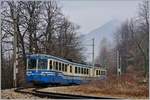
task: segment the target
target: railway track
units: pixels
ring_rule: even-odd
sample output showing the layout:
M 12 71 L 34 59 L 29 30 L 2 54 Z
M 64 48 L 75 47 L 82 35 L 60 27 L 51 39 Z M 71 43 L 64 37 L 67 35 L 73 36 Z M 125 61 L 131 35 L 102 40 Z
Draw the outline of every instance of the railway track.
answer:
M 35 96 L 42 97 L 40 98 L 45 98 L 60 99 L 115 99 L 117 98 L 103 97 L 89 96 L 78 95 L 68 94 L 61 93 L 47 92 L 40 91 L 38 90 L 42 88 L 18 88 L 14 90 L 16 91 L 14 92 L 17 92 L 25 94 L 31 94 Z

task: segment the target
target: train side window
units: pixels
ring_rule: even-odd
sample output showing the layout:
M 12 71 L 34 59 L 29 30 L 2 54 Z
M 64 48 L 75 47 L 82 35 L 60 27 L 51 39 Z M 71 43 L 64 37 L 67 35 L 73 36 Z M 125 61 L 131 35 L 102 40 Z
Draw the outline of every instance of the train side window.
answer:
M 72 73 L 72 66 L 70 66 L 70 73 Z
M 100 74 L 100 69 L 99 71 L 99 76 Z
M 87 67 L 86 69 L 86 75 L 88 72 Z
M 49 65 L 50 65 L 50 69 L 52 69 L 52 60 L 50 60 Z
M 53 63 L 53 69 L 55 69 L 55 65 L 56 65 L 54 60 Z
M 58 62 L 56 62 L 56 70 L 58 70 Z
M 85 68 L 85 74 L 87 74 L 87 68 Z
M 61 71 L 61 62 L 59 62 L 59 71 Z
M 101 75 L 105 75 L 105 71 L 101 71 Z
M 89 74 L 89 69 L 87 69 L 87 74 Z
M 78 72 L 80 75 L 81 70 L 80 72 L 80 67 L 78 67 Z
M 75 73 L 77 73 L 77 67 L 75 67 Z
M 84 68 L 84 74 L 86 74 L 86 68 Z
M 81 68 L 81 74 L 83 74 L 84 70 L 83 72 L 83 68 Z
M 64 63 L 62 63 L 62 71 L 65 71 Z
M 47 59 L 39 59 L 38 62 L 38 69 L 47 69 L 48 61 Z
M 98 70 L 96 70 L 96 75 L 98 75 Z
M 65 72 L 67 72 L 67 64 L 65 64 Z

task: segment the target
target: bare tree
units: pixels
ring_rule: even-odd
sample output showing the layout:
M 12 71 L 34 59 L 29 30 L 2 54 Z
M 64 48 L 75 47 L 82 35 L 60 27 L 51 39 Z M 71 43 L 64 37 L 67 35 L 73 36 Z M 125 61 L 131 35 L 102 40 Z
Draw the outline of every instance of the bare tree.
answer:
M 26 59 L 25 61 L 26 56 L 25 53 L 24 38 L 26 31 L 21 29 L 21 27 L 25 24 L 22 21 L 22 7 L 21 9 L 19 2 L 18 4 L 13 2 L 7 1 L 9 2 L 6 2 L 4 3 L 5 7 L 8 7 L 3 9 L 5 10 L 2 11 L 2 33 L 4 34 L 2 40 L 4 45 L 4 43 L 10 43 L 7 45 L 12 45 L 12 38 L 14 35 L 14 31 L 17 35 L 18 44 L 18 48 L 20 48 L 21 49 L 24 61 L 24 65 L 26 63 Z M 16 32 L 14 30 L 16 27 Z M 8 8 L 9 6 L 9 10 Z
M 122 72 L 126 73 L 126 70 L 128 66 L 128 61 L 127 57 L 128 59 L 129 43 L 130 37 L 128 25 L 130 23 L 127 21 L 125 21 L 121 26 L 119 30 L 118 30 L 116 35 L 117 39 L 117 50 L 118 50 L 120 55 L 121 61 Z
M 142 43 L 143 47 L 144 51 L 145 51 L 146 55 L 148 55 L 149 49 L 149 4 L 148 0 L 147 0 L 143 1 L 143 3 L 138 7 L 140 7 L 139 14 L 139 18 L 138 22 L 139 20 L 138 33 L 141 33 L 142 38 L 141 36 L 142 39 L 143 37 L 143 45 Z M 149 58 L 148 56 L 147 59 Z
M 123 69 L 123 72 L 126 72 L 126 68 L 128 67 L 128 63 L 129 63 L 131 57 L 133 58 L 132 61 L 134 64 L 135 65 L 136 63 L 136 67 L 134 68 L 137 68 L 137 66 L 140 66 L 141 69 L 143 65 L 144 67 L 144 74 L 145 78 L 148 74 L 149 63 L 148 65 L 149 59 L 149 55 L 148 57 L 149 51 L 149 10 L 148 1 L 146 0 L 141 4 L 140 3 L 139 15 L 136 19 L 132 19 L 129 21 L 125 21 L 122 25 L 120 29 L 118 30 L 118 34 L 116 35 L 117 39 L 117 47 L 119 51 L 121 58 L 122 61 L 121 62 L 122 64 L 121 65 Z
M 29 52 L 33 53 L 31 52 L 33 52 L 33 48 L 34 48 L 34 52 L 37 53 L 39 48 L 38 49 L 37 40 L 37 33 L 39 29 L 38 25 L 40 21 L 41 5 L 41 1 L 29 1 L 25 2 L 21 1 L 23 2 L 19 2 L 21 5 L 24 11 L 23 14 L 24 14 L 23 18 L 24 16 L 25 24 L 27 24 L 23 26 L 26 28 L 26 33 L 30 35 L 28 35 L 29 41 Z
M 53 0 L 49 1 L 43 1 L 45 2 L 39 1 L 4 1 L 2 4 L 2 12 L 1 10 L 2 18 L 2 24 L 1 22 L 2 30 L 2 46 L 3 48 L 1 54 L 3 55 L 2 59 L 3 59 L 2 66 L 4 70 L 5 64 L 5 57 L 7 56 L 7 52 L 9 52 L 12 57 L 13 53 L 13 42 L 14 34 L 18 35 L 17 36 L 17 46 L 19 50 L 20 59 L 19 60 L 19 66 L 18 68 L 19 72 L 17 76 L 18 76 L 20 84 L 22 84 L 24 80 L 21 79 L 25 79 L 26 54 L 29 53 L 42 53 L 51 54 L 57 56 L 73 59 L 78 61 L 82 60 L 82 55 L 80 51 L 82 51 L 82 49 L 80 45 L 79 38 L 76 31 L 78 27 L 67 19 L 66 19 L 64 15 L 62 14 L 61 9 L 57 4 L 57 2 Z M 10 59 L 11 63 L 13 59 Z M 6 74 L 5 72 L 2 73 Z M 4 77 L 5 79 L 5 74 Z
M 108 42 L 106 38 L 103 38 L 101 41 L 100 45 L 99 56 L 98 55 L 96 62 L 97 60 L 97 63 L 101 65 L 103 67 L 107 68 L 109 64 L 108 59 L 109 55 L 109 51 L 108 48 L 109 50 L 108 46 Z
M 59 52 L 60 54 L 61 55 L 66 58 L 68 58 L 78 61 L 82 60 L 82 56 L 81 52 L 83 48 L 81 47 L 78 34 L 77 33 L 75 30 L 76 30 L 80 27 L 77 25 L 75 25 L 67 20 L 65 17 L 62 22 L 62 25 L 60 27 L 58 35 L 57 33 L 58 39 L 58 43 L 61 48 Z
M 141 42 L 142 46 L 140 48 L 140 44 L 138 45 L 141 52 L 144 58 L 144 63 L 145 69 L 144 67 L 145 71 L 145 76 L 148 75 L 149 67 L 149 2 L 150 1 L 147 0 L 143 1 L 143 2 L 140 7 L 139 15 L 141 22 L 140 20 L 141 24 L 140 22 L 140 26 L 139 30 L 141 34 L 142 32 L 142 36 L 143 40 L 142 39 Z M 143 44 L 142 42 L 143 41 Z
M 140 3 L 140 8 L 138 20 L 131 20 L 130 24 L 129 28 L 130 26 L 130 31 L 135 44 L 140 52 L 141 56 L 142 55 L 144 63 L 144 76 L 147 76 L 149 66 L 148 62 L 149 64 L 149 54 L 148 56 L 149 52 L 149 20 L 148 22 L 149 18 L 149 10 L 148 1 L 146 0 L 141 4 Z
M 46 11 L 44 12 L 43 13 L 43 21 L 44 31 L 41 33 L 44 33 L 39 36 L 43 38 L 40 40 L 45 50 L 44 51 L 48 54 L 54 54 L 56 53 L 55 50 L 57 44 L 56 43 L 56 33 L 57 35 L 59 25 L 61 25 L 61 20 L 63 16 L 61 12 L 59 7 L 58 6 L 56 1 L 45 1 L 43 4 L 44 7 L 42 8 Z

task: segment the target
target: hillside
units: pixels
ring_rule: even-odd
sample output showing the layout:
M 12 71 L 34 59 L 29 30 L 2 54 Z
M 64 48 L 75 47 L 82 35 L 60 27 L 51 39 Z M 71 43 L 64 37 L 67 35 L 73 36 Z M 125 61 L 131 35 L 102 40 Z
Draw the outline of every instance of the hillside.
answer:
M 88 33 L 81 36 L 81 40 L 83 45 L 85 48 L 84 56 L 85 55 L 87 59 L 87 61 L 91 61 L 92 59 L 91 57 L 93 56 L 90 54 L 89 56 L 89 53 L 93 53 L 92 52 L 92 46 L 85 46 L 91 44 L 92 44 L 92 40 L 94 37 L 95 43 L 95 49 L 94 47 L 95 51 L 94 49 L 95 53 L 95 59 L 97 54 L 98 55 L 99 50 L 100 46 L 101 43 L 100 43 L 103 38 L 106 38 L 110 44 L 111 48 L 112 47 L 115 45 L 114 40 L 114 34 L 119 26 L 120 25 L 120 21 L 116 20 L 112 20 L 103 25 L 95 29 Z

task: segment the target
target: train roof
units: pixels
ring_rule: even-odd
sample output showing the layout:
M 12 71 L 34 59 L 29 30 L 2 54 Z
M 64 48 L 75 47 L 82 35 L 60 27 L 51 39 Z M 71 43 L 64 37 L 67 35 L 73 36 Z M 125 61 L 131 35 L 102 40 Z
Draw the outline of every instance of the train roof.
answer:
M 30 57 L 38 59 L 38 58 L 43 59 L 53 59 L 65 62 L 65 63 L 69 63 L 79 66 L 87 67 L 87 64 L 82 64 L 70 61 L 64 58 L 62 58 L 50 55 L 44 54 L 31 54 L 26 56 L 28 57 L 26 58 L 30 58 Z

